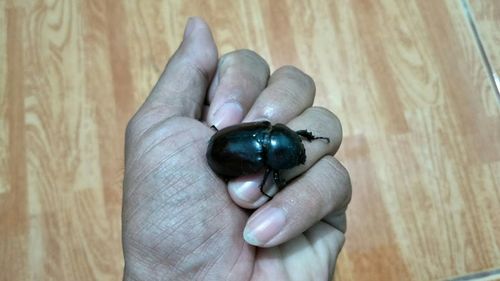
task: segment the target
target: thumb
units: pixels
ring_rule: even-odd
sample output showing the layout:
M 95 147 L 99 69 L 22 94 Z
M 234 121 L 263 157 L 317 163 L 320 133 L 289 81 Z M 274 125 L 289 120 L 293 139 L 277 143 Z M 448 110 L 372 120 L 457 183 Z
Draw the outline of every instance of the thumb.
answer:
M 155 112 L 150 116 L 156 120 L 148 119 L 147 123 L 152 124 L 173 116 L 184 116 L 194 118 L 199 118 L 207 90 L 215 71 L 218 58 L 218 52 L 210 28 L 204 20 L 198 17 L 191 17 L 187 22 L 181 44 L 169 61 L 159 80 L 145 103 L 140 111 L 147 112 L 153 108 Z
M 199 17 L 191 17 L 187 21 L 181 45 L 172 58 L 169 64 L 177 63 L 177 60 L 188 60 L 201 71 L 203 75 L 205 75 L 206 79 L 210 81 L 214 74 L 218 58 L 218 54 L 216 45 L 209 27 L 205 21 Z

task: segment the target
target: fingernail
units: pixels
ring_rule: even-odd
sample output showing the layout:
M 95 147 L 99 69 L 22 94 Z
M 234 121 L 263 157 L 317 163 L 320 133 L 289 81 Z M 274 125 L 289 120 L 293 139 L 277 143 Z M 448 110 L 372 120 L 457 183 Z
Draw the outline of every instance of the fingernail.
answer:
M 250 220 L 245 227 L 243 235 L 245 240 L 250 244 L 257 246 L 263 245 L 269 241 L 274 237 L 284 228 L 286 220 L 286 215 L 283 209 L 271 207 L 266 209 L 261 212 L 255 217 Z
M 251 203 L 249 204 L 260 206 L 256 203 L 262 203 L 267 201 L 267 197 L 261 193 L 259 186 L 262 180 L 262 176 L 256 177 L 253 175 L 251 176 L 247 176 L 240 178 L 236 181 L 230 181 L 228 187 L 234 194 L 239 199 L 246 202 Z
M 189 17 L 187 22 L 186 25 L 183 37 L 184 39 L 184 40 L 189 37 L 189 36 L 192 32 L 193 31 L 195 26 L 194 19 L 193 17 Z
M 213 117 L 213 124 L 216 128 L 221 129 L 225 127 L 239 123 L 243 117 L 243 111 L 241 106 L 237 103 L 233 102 L 223 104 L 214 114 Z

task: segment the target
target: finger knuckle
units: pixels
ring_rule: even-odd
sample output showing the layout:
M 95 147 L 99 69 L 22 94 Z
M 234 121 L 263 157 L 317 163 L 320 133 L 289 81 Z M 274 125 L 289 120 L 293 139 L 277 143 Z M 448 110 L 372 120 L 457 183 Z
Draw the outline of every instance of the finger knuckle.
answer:
M 307 74 L 298 68 L 292 65 L 287 65 L 280 67 L 275 73 L 279 75 L 298 82 L 302 84 L 307 88 L 312 90 L 315 91 L 315 83 L 312 77 Z
M 235 52 L 235 51 L 231 52 L 230 52 L 223 55 L 222 56 L 219 60 L 219 67 L 230 65 L 234 64 L 238 57 Z
M 185 93 L 192 91 L 191 89 L 195 87 L 202 87 L 207 84 L 211 76 L 208 70 L 190 60 L 185 60 L 181 62 L 176 61 L 176 65 L 172 66 L 176 70 L 168 72 L 168 79 L 166 79 L 162 82 L 157 84 L 153 90 L 153 94 L 157 96 L 162 96 L 162 93 L 167 93 L 168 91 L 170 97 L 182 96 Z
M 286 75 L 294 77 L 298 77 L 298 76 L 302 77 L 307 75 L 301 70 L 295 66 L 291 65 L 285 65 L 283 66 L 282 66 L 276 70 L 276 73 L 278 73 L 282 75 Z
M 326 163 L 329 166 L 332 171 L 331 175 L 332 179 L 340 185 L 345 187 L 349 189 L 350 191 L 351 187 L 351 182 L 349 172 L 345 166 L 340 163 L 336 158 L 332 156 L 325 157 Z
M 249 49 L 240 49 L 228 53 L 222 56 L 221 59 L 221 63 L 229 65 L 239 64 L 248 62 L 253 63 L 255 63 L 266 68 L 269 68 L 267 62 L 258 54 L 254 51 Z
M 312 107 L 307 110 L 309 114 L 312 114 L 319 118 L 323 121 L 334 122 L 340 122 L 338 118 L 333 112 L 328 109 L 324 107 L 319 106 L 316 106 Z
M 272 102 L 276 104 L 281 104 L 284 102 L 288 102 L 295 105 L 301 105 L 306 98 L 301 92 L 296 90 L 293 86 L 289 85 L 281 85 L 278 87 L 274 87 L 272 88 L 273 92 L 273 97 L 275 98 Z
M 328 109 L 324 107 L 319 106 L 315 106 L 308 109 L 306 113 L 313 115 L 319 122 L 317 123 L 323 124 L 327 124 L 332 132 L 335 132 L 335 136 L 341 138 L 337 141 L 341 141 L 342 137 L 342 131 L 343 131 L 341 122 L 337 115 Z
M 293 88 L 286 85 L 277 87 L 273 86 L 265 90 L 266 99 L 262 101 L 258 101 L 255 111 L 259 113 L 262 117 L 269 118 L 270 121 L 276 118 L 281 118 L 278 116 L 288 116 L 294 114 L 294 109 L 297 108 L 307 107 L 309 104 L 309 100 L 307 96 Z M 276 110 L 276 108 L 280 108 L 280 110 Z
M 260 85 L 263 87 L 267 82 L 270 71 L 269 67 L 266 61 L 256 53 L 254 51 L 246 49 L 241 49 L 226 54 L 221 57 L 218 71 L 221 77 L 225 77 L 238 83 L 242 81 L 251 81 L 250 85 Z
M 238 49 L 240 50 L 236 50 L 231 53 L 232 54 L 237 57 L 239 57 L 252 60 L 263 60 L 255 51 L 248 49 Z

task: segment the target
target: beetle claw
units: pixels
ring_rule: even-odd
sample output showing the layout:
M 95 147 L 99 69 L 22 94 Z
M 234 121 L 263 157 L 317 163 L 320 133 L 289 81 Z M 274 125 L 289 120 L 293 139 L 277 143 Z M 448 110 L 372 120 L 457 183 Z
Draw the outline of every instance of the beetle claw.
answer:
M 264 191 L 262 187 L 261 186 L 261 190 L 260 190 L 262 194 L 269 198 L 270 199 L 274 198 L 273 197 L 269 195 Z
M 270 199 L 272 199 L 272 196 L 268 195 L 264 190 L 264 186 L 271 171 L 271 169 L 266 169 L 263 179 L 260 185 L 260 189 L 261 193 Z
M 306 130 L 299 130 L 295 132 L 300 136 L 304 138 L 308 141 L 311 142 L 313 140 L 319 139 L 323 139 L 327 141 L 328 144 L 330 141 L 331 140 L 327 137 L 317 137 L 315 136 L 310 132 Z

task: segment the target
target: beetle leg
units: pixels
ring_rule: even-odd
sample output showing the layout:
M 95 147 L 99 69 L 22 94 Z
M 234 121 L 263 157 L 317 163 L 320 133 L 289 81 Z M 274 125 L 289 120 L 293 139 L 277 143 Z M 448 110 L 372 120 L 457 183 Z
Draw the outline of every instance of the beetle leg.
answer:
M 269 169 L 266 169 L 263 179 L 260 185 L 260 189 L 261 193 L 265 195 L 267 197 L 271 199 L 272 199 L 272 196 L 268 195 L 264 190 L 264 186 L 271 171 L 271 169 L 267 168 Z
M 213 125 L 209 128 L 214 129 L 217 133 L 219 131 L 215 125 Z
M 327 137 L 317 137 L 315 136 L 310 132 L 306 130 L 297 130 L 296 133 L 306 139 L 310 142 L 313 140 L 318 139 L 323 139 L 327 140 L 328 144 L 330 141 L 331 140 Z
M 287 184 L 286 180 L 281 177 L 278 170 L 277 172 L 277 170 L 273 172 L 273 174 L 274 180 L 278 188 L 278 191 L 282 189 Z

